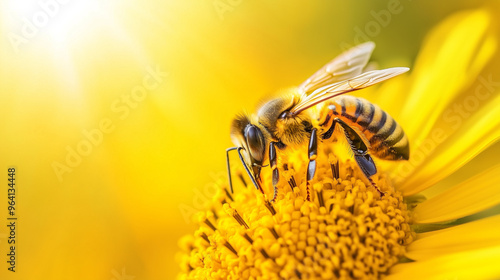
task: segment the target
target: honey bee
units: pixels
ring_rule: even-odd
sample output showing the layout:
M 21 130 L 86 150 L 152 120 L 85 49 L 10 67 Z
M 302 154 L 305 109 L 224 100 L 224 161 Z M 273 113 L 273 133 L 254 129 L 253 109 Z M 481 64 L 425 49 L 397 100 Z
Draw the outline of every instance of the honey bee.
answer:
M 371 86 L 406 72 L 410 68 L 398 67 L 379 70 L 364 71 L 375 45 L 372 41 L 351 48 L 329 62 L 299 86 L 295 92 L 289 95 L 275 98 L 262 105 L 256 115 L 238 115 L 231 124 L 231 138 L 236 147 L 227 149 L 226 154 L 230 187 L 233 192 L 228 152 L 236 150 L 242 163 L 254 186 L 262 192 L 261 170 L 268 161 L 272 172 L 272 181 L 275 200 L 277 192 L 277 186 L 280 178 L 277 157 L 286 149 L 308 144 L 308 165 L 306 179 L 308 183 L 315 177 L 318 141 L 331 139 L 337 125 L 345 138 L 357 164 L 372 186 L 383 195 L 371 178 L 378 171 L 371 155 L 384 160 L 409 160 L 409 141 L 401 126 L 388 114 L 378 106 L 364 99 L 344 94 Z M 307 110 L 315 106 L 318 110 Z

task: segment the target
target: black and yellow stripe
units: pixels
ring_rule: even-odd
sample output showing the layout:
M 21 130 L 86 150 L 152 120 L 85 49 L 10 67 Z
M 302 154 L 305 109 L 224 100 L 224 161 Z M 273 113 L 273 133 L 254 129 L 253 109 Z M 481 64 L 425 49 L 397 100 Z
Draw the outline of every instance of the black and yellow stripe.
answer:
M 363 133 L 370 144 L 370 152 L 378 158 L 390 160 L 409 159 L 409 142 L 407 137 L 402 128 L 390 115 L 385 112 L 378 106 L 362 98 L 347 95 L 343 95 L 334 99 L 329 105 L 333 105 L 336 107 L 328 106 L 332 111 L 334 116 L 342 120 L 347 124 L 351 126 L 356 127 Z

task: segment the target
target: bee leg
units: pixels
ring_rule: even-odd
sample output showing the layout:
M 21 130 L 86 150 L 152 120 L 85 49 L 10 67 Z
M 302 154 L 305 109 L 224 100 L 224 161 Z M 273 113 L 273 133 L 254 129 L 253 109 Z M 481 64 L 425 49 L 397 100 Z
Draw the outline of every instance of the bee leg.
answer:
M 336 125 L 337 122 L 334 120 L 331 125 L 329 129 L 321 135 L 321 138 L 324 140 L 328 140 L 332 136 L 335 129 Z M 329 113 L 326 117 L 323 123 L 320 124 L 320 126 L 324 126 L 328 125 L 329 122 L 332 115 L 330 110 Z
M 308 153 L 309 161 L 307 171 L 307 177 L 306 175 L 307 183 L 306 182 L 307 189 L 307 200 L 310 201 L 310 194 L 309 190 L 310 182 L 314 177 L 316 171 L 317 145 L 317 129 L 315 128 L 311 130 L 311 135 L 308 147 Z
M 377 173 L 377 169 L 374 162 L 372 158 L 369 154 L 361 154 L 359 155 L 355 154 L 355 159 L 358 165 L 373 187 L 379 192 L 382 197 L 385 193 L 380 190 L 376 185 L 371 178 L 371 176 L 375 175 Z
M 279 171 L 277 165 L 277 155 L 276 151 L 275 142 L 270 142 L 269 149 L 269 158 L 270 164 L 272 171 L 272 182 L 274 190 L 274 193 L 272 201 L 275 201 L 278 192 L 277 185 L 279 181 Z
M 236 148 L 239 156 L 240 160 L 242 163 L 246 171 L 252 182 L 256 188 L 257 190 L 261 190 L 262 191 L 259 184 L 257 184 L 256 180 L 245 162 L 245 161 L 240 151 L 245 149 L 241 147 L 238 147 Z
M 226 151 L 226 161 L 227 165 L 228 179 L 230 187 L 231 194 L 232 193 L 234 193 L 233 188 L 232 181 L 231 170 L 229 156 L 229 152 L 238 149 L 238 147 L 231 147 L 233 148 L 228 148 Z
M 377 169 L 374 162 L 372 158 L 368 153 L 368 148 L 365 144 L 360 136 L 350 127 L 343 121 L 339 118 L 335 118 L 334 121 L 341 125 L 344 130 L 345 135 L 351 149 L 354 155 L 355 160 L 363 173 L 370 182 L 373 187 L 383 196 L 384 194 L 376 185 L 370 177 L 377 173 Z
M 312 130 L 308 148 L 308 152 L 309 162 L 307 170 L 307 182 L 308 182 L 313 179 L 315 174 L 316 168 L 317 148 L 317 129 L 315 128 L 313 129 Z

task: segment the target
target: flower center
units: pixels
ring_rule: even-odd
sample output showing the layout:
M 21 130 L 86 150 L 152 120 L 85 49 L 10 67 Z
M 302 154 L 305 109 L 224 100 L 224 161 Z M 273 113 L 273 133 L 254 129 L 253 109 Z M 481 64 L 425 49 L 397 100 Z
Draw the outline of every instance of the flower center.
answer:
M 374 180 L 380 189 L 387 193 L 382 197 L 367 181 L 353 162 L 339 163 L 332 154 L 328 161 L 319 162 L 315 179 L 308 184 L 305 179 L 300 180 L 298 174 L 305 174 L 305 166 L 296 164 L 284 166 L 276 201 L 271 202 L 250 185 L 246 188 L 238 188 L 233 195 L 223 190 L 213 200 L 210 211 L 201 214 L 198 218 L 200 225 L 194 236 L 188 236 L 181 240 L 181 246 L 185 251 L 179 255 L 184 277 L 188 279 L 248 279 L 252 277 L 262 277 L 266 279 L 316 279 L 376 279 L 388 272 L 389 268 L 399 261 L 405 251 L 405 247 L 414 239 L 409 223 L 409 214 L 401 194 L 392 190 L 384 174 L 376 174 Z

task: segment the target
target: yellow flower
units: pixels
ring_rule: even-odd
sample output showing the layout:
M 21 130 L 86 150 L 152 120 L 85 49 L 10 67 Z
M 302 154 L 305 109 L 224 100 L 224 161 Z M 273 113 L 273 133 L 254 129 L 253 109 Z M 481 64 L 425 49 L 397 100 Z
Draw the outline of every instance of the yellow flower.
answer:
M 178 256 L 182 271 L 179 279 L 494 279 L 500 277 L 500 267 L 496 263 L 500 258 L 500 216 L 462 218 L 482 211 L 500 203 L 500 163 L 484 166 L 472 177 L 459 182 L 453 181 L 454 173 L 500 137 L 500 92 L 494 70 L 498 65 L 496 21 L 492 13 L 485 9 L 458 13 L 447 19 L 430 33 L 410 76 L 400 77 L 376 90 L 367 90 L 359 93 L 388 112 L 405 128 L 412 146 L 410 161 L 393 163 L 377 162 L 382 170 L 373 179 L 386 195 L 382 196 L 367 183 L 356 164 L 341 156 L 330 147 L 319 146 L 317 176 L 309 186 L 305 181 L 307 162 L 302 154 L 291 152 L 281 159 L 283 177 L 279 182 L 277 200 L 273 202 L 252 187 L 236 187 L 234 194 L 228 191 L 227 183 L 220 182 L 221 188 L 206 210 L 198 215 L 199 229 L 179 241 L 183 251 Z M 270 172 L 263 172 L 263 182 L 271 182 Z M 241 176 L 242 186 L 250 182 Z M 266 193 L 271 195 L 271 189 L 267 183 Z M 426 200 L 422 192 L 431 197 Z

